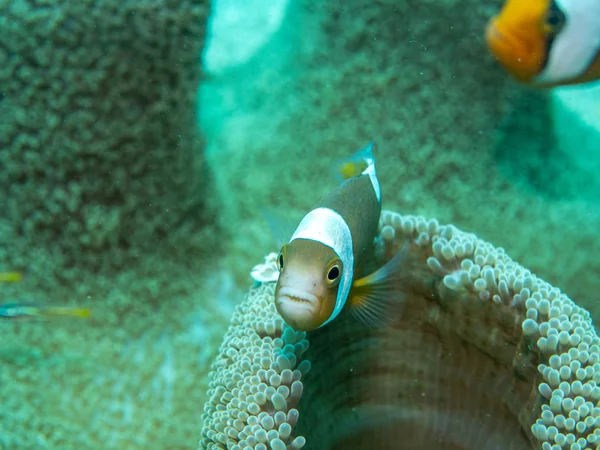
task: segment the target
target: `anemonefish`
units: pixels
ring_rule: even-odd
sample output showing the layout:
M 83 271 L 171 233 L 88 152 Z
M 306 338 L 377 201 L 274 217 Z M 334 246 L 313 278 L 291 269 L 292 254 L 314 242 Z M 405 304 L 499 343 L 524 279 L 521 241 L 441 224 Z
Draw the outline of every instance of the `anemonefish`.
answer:
M 490 20 L 486 29 L 486 40 L 490 51 L 509 73 L 522 82 L 542 87 L 549 87 L 587 82 L 600 79 L 600 0 L 507 0 L 500 14 Z
M 297 331 L 310 331 L 326 325 L 335 319 L 346 305 L 359 320 L 373 326 L 384 325 L 395 318 L 403 301 L 401 292 L 406 256 L 406 249 L 401 250 L 385 265 L 369 275 L 360 278 L 368 251 L 372 249 L 381 211 L 381 192 L 372 152 L 373 142 L 337 167 L 345 181 L 320 201 L 300 222 L 288 243 L 283 246 L 277 258 L 277 264 L 280 272 L 275 293 L 276 308 L 285 321 Z

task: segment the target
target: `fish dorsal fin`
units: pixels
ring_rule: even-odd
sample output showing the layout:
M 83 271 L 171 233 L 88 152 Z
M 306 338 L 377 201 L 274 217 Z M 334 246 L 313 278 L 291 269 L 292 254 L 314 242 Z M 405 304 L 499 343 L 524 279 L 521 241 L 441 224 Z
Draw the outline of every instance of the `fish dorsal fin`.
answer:
M 409 245 L 406 244 L 383 266 L 369 275 L 355 281 L 348 301 L 352 313 L 360 322 L 373 327 L 380 327 L 388 325 L 398 319 L 402 311 L 404 303 L 403 287 L 408 277 L 408 262 Z
M 361 175 L 370 165 L 374 163 L 373 153 L 374 143 L 370 142 L 367 146 L 359 150 L 350 156 L 342 158 L 334 164 L 333 171 L 335 175 L 335 179 L 340 183 L 348 179 Z

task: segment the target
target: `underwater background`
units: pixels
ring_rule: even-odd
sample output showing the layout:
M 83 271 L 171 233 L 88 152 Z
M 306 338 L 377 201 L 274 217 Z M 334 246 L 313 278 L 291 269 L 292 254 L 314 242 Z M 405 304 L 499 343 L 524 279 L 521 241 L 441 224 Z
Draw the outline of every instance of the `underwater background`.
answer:
M 498 65 L 485 46 L 483 30 L 502 2 L 465 0 L 325 1 L 144 0 L 48 1 L 0 0 L 0 272 L 22 272 L 22 281 L 0 283 L 1 305 L 16 302 L 90 308 L 91 317 L 56 320 L 3 320 L 0 324 L 0 449 L 189 449 L 207 446 L 202 423 L 211 369 L 235 308 L 253 284 L 249 271 L 277 247 L 261 213 L 268 208 L 298 219 L 334 186 L 332 164 L 374 139 L 384 209 L 450 223 L 504 249 L 511 258 L 570 297 L 598 322 L 600 279 L 600 87 L 592 85 L 540 90 L 518 85 Z M 309 439 L 309 423 L 303 424 L 308 448 L 329 448 Z M 304 346 L 304 338 L 288 336 L 293 345 Z

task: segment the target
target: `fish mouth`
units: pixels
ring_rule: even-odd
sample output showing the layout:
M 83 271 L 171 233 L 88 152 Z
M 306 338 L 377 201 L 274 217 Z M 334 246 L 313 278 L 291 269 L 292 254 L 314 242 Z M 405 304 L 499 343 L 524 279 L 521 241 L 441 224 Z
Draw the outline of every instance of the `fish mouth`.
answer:
M 486 40 L 490 41 L 488 40 L 504 39 L 504 35 L 500 32 L 496 23 L 496 20 L 493 19 L 488 22 L 485 30 L 485 34 Z
M 499 62 L 508 69 L 512 69 L 518 59 L 516 48 L 519 46 L 513 40 L 513 38 L 508 36 L 500 30 L 495 20 L 490 20 L 485 30 L 485 36 L 486 42 L 490 51 Z
M 319 300 L 316 296 L 305 291 L 287 287 L 279 288 L 276 300 L 276 306 L 279 313 L 285 321 L 298 331 L 305 331 L 314 328 L 312 324 L 316 320 L 319 309 Z
M 313 310 L 317 308 L 319 303 L 318 298 L 314 295 L 308 292 L 288 287 L 283 287 L 279 289 L 277 297 L 277 303 L 287 302 L 291 302 L 295 303 L 297 307 L 302 308 Z
M 493 19 L 488 22 L 485 32 L 485 40 L 490 51 L 497 61 L 510 73 L 518 80 L 522 82 L 531 82 L 541 69 L 542 65 L 539 54 L 541 49 L 535 48 L 532 43 L 515 34 L 502 29 L 498 21 Z

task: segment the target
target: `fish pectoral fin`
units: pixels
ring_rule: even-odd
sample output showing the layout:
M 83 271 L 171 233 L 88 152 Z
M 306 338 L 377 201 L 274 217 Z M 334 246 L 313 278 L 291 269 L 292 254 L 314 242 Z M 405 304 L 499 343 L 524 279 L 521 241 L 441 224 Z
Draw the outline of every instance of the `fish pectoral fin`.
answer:
M 300 220 L 295 220 L 290 217 L 281 214 L 272 209 L 266 208 L 261 208 L 261 213 L 265 219 L 271 232 L 275 244 L 278 250 L 289 241 L 297 227 Z
M 355 281 L 348 301 L 352 314 L 361 322 L 374 327 L 380 327 L 388 325 L 399 318 L 404 304 L 403 286 L 408 278 L 407 262 L 409 250 L 409 246 L 405 245 L 383 266 L 369 275 Z
M 350 311 L 355 318 L 362 323 L 371 327 L 378 328 L 384 327 L 390 325 L 399 315 L 401 311 L 402 295 L 396 292 L 397 299 L 393 299 L 388 296 L 383 298 L 374 293 L 366 292 L 353 294 L 350 303 Z

